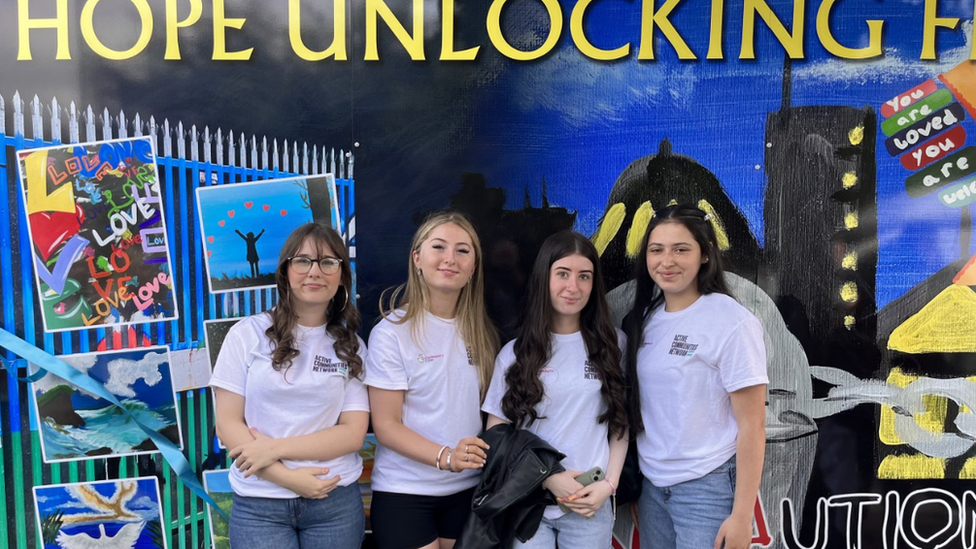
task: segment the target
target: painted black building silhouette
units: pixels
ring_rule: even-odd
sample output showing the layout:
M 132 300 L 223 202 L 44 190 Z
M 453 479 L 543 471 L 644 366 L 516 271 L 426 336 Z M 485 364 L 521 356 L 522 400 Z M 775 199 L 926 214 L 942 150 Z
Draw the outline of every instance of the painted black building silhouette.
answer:
M 861 355 L 875 348 L 877 328 L 875 285 L 877 265 L 877 190 L 875 156 L 877 124 L 873 109 L 836 106 L 786 107 L 767 116 L 765 167 L 768 179 L 764 205 L 765 257 L 760 284 L 776 301 L 788 325 L 804 346 L 812 364 L 847 366 L 857 363 L 864 377 L 871 377 L 878 357 Z M 851 352 L 860 357 L 853 363 Z

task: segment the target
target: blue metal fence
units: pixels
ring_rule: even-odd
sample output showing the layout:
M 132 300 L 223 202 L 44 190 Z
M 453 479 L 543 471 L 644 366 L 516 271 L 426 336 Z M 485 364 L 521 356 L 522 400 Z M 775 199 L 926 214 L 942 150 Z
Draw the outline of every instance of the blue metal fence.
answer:
M 145 122 L 137 113 L 130 122 L 123 111 L 112 117 L 106 108 L 97 116 L 90 106 L 80 114 L 73 103 L 64 109 L 55 99 L 45 107 L 36 95 L 30 103 L 31 138 L 27 138 L 25 105 L 18 93 L 12 99 L 12 133 L 7 133 L 7 106 L 0 96 L 0 139 L 5 149 L 0 158 L 0 179 L 8 185 L 0 197 L 0 295 L 3 328 L 54 355 L 94 351 L 101 345 L 109 349 L 161 344 L 177 350 L 203 346 L 203 320 L 244 316 L 270 308 L 276 300 L 272 289 L 215 294 L 207 292 L 202 248 L 198 233 L 195 188 L 302 175 L 334 173 L 340 208 L 340 228 L 355 259 L 354 159 L 351 153 L 284 141 L 279 152 L 278 141 L 260 138 L 205 128 L 200 132 L 194 124 L 187 131 L 181 121 L 173 129 L 167 119 L 159 126 L 152 116 Z M 180 319 L 112 329 L 95 329 L 45 334 L 35 293 L 26 220 L 16 160 L 16 151 L 52 145 L 133 137 L 151 135 L 156 146 L 158 169 Z M 22 362 L 14 362 L 0 381 L 0 428 L 2 444 L 0 475 L 0 549 L 39 547 L 31 491 L 32 486 L 157 474 L 160 478 L 164 523 L 169 529 L 169 547 L 177 548 L 210 546 L 205 505 L 174 477 L 159 455 L 102 459 L 48 465 L 42 462 L 36 423 L 29 405 L 27 385 L 17 380 L 27 374 Z M 186 456 L 196 472 L 226 466 L 214 445 L 212 401 L 207 389 L 194 389 L 178 393 Z M 68 140 L 63 140 L 61 122 L 68 121 Z

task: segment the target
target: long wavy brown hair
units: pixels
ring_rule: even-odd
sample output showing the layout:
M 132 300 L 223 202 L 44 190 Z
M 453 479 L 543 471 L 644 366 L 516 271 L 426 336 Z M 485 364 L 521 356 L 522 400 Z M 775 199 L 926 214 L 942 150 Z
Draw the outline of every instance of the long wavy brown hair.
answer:
M 278 294 L 278 305 L 267 313 L 272 316 L 272 323 L 265 333 L 270 338 L 273 347 L 272 364 L 275 371 L 286 371 L 299 353 L 295 340 L 297 316 L 294 310 L 288 276 L 288 259 L 298 252 L 306 240 L 311 241 L 317 249 L 316 254 L 321 257 L 326 247 L 340 260 L 341 286 L 327 308 L 325 331 L 335 339 L 333 347 L 338 358 L 348 364 L 350 377 L 362 378 L 363 362 L 359 355 L 360 343 L 356 334 L 361 322 L 361 317 L 357 307 L 353 304 L 349 290 L 352 286 L 352 273 L 348 251 L 340 235 L 329 226 L 319 223 L 308 223 L 294 230 L 286 240 L 281 250 L 275 277 Z
M 620 437 L 628 427 L 624 382 L 621 364 L 621 351 L 606 301 L 599 256 L 595 247 L 586 237 L 571 231 L 562 231 L 551 236 L 544 242 L 535 260 L 523 303 L 523 320 L 514 346 L 515 360 L 505 374 L 507 389 L 502 401 L 502 411 L 513 424 L 526 428 L 541 418 L 535 407 L 544 397 L 544 386 L 540 378 L 540 371 L 552 358 L 552 324 L 554 312 L 550 295 L 550 271 L 555 261 L 578 253 L 593 263 L 593 287 L 588 300 L 581 313 L 580 328 L 588 360 L 595 367 L 601 382 L 601 394 L 607 410 L 596 419 L 601 423 L 609 423 L 610 434 Z
M 413 261 L 414 253 L 419 253 L 422 244 L 427 240 L 434 229 L 443 224 L 451 223 L 463 229 L 470 236 L 475 256 L 475 268 L 470 282 L 461 289 L 458 299 L 456 316 L 458 330 L 478 371 L 481 399 L 483 400 L 491 379 L 495 359 L 499 346 L 498 333 L 487 315 L 484 300 L 483 253 L 477 233 L 470 221 L 463 214 L 455 212 L 441 212 L 431 216 L 416 230 L 411 246 L 411 252 L 408 258 L 408 280 L 394 289 L 382 292 L 379 304 L 381 315 L 394 324 L 401 324 L 412 320 L 411 337 L 418 346 L 423 346 L 423 311 L 429 310 L 429 297 L 427 285 L 422 276 L 418 274 Z M 396 313 L 396 309 L 403 309 L 403 315 Z

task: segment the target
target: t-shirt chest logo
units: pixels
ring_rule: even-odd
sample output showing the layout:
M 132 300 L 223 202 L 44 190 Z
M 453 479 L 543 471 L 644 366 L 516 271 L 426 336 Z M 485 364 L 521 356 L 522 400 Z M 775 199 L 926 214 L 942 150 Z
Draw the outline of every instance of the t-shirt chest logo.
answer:
M 597 368 L 589 359 L 584 362 L 584 379 L 589 380 L 598 380 L 599 378 Z
M 676 334 L 671 344 L 671 347 L 668 354 L 677 356 L 688 357 L 693 356 L 697 350 L 698 344 L 696 343 L 689 343 L 687 335 Z
M 325 357 L 316 355 L 313 364 L 313 372 L 324 373 L 337 373 L 347 377 L 348 374 L 348 364 L 342 361 L 334 360 L 330 357 Z
M 425 355 L 422 353 L 418 355 L 418 362 L 422 364 L 429 363 L 445 356 L 443 354 Z

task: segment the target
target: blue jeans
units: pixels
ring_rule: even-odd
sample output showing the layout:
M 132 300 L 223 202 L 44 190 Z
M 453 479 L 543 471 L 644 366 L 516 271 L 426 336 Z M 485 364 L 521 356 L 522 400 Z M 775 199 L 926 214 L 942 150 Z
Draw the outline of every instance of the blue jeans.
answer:
M 516 539 L 512 547 L 520 549 L 555 549 L 558 541 L 558 549 L 603 549 L 611 547 L 611 541 L 613 525 L 613 512 L 611 506 L 612 498 L 608 498 L 603 505 L 592 517 L 588 518 L 574 512 L 567 513 L 561 517 L 552 520 L 544 518 L 534 536 L 525 543 Z
M 664 488 L 656 487 L 645 477 L 639 503 L 640 549 L 708 549 L 712 548 L 720 526 L 731 514 L 734 497 L 736 468 L 735 456 L 703 477 Z
M 265 547 L 280 549 L 359 549 L 364 536 L 364 512 L 358 482 L 348 486 L 335 488 L 326 498 L 317 500 L 304 498 L 280 499 L 247 497 L 234 495 L 230 520 L 229 539 L 232 548 Z

